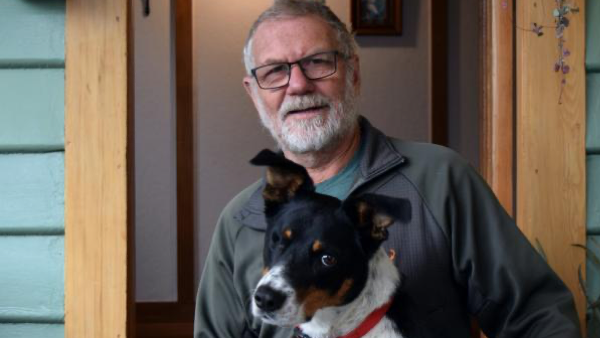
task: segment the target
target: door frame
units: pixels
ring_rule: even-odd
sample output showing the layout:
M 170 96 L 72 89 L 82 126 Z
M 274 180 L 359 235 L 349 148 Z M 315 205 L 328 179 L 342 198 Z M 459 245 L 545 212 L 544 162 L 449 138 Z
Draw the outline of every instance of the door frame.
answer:
M 65 336 L 69 338 L 90 337 L 135 337 L 134 297 L 133 174 L 133 113 L 132 85 L 131 2 L 119 0 L 67 0 L 65 28 L 65 102 Z

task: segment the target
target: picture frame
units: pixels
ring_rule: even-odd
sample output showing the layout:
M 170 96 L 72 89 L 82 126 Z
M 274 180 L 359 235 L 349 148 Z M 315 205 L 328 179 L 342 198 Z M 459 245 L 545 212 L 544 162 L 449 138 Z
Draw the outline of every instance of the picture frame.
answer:
M 353 32 L 357 35 L 402 35 L 402 0 L 351 0 L 351 17 Z

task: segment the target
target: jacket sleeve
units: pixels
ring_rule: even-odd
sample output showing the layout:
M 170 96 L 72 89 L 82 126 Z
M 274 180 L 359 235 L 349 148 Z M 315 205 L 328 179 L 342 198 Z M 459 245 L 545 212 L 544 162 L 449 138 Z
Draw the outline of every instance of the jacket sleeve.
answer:
M 234 268 L 233 264 L 235 236 L 239 227 L 235 225 L 233 221 L 228 221 L 222 214 L 213 237 L 200 282 L 196 305 L 194 325 L 194 338 L 206 338 L 245 337 L 245 311 L 238 297 L 234 286 L 233 277 Z
M 451 182 L 446 200 L 444 212 L 452 250 L 455 279 L 467 289 L 469 310 L 477 317 L 481 328 L 489 337 L 570 338 L 581 338 L 578 318 L 571 292 L 532 246 L 500 204 L 491 190 L 475 170 L 465 163 L 461 163 L 453 169 Z

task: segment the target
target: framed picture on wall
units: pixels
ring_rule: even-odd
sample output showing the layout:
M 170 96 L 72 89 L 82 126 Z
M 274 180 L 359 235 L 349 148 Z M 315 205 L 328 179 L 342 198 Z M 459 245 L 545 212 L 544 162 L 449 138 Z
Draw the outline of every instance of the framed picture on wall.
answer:
M 351 16 L 353 31 L 358 35 L 402 35 L 402 0 L 351 0 Z

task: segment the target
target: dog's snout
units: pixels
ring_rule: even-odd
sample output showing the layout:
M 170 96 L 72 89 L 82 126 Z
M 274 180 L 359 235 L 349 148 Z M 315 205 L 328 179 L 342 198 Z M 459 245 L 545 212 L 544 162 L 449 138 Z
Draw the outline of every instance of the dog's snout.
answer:
M 254 300 L 257 307 L 266 312 L 272 312 L 277 310 L 281 308 L 286 299 L 286 295 L 278 291 L 267 285 L 259 286 L 254 295 Z

